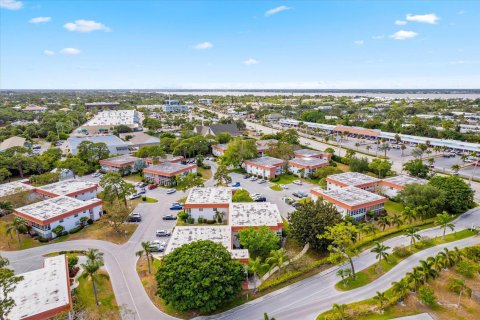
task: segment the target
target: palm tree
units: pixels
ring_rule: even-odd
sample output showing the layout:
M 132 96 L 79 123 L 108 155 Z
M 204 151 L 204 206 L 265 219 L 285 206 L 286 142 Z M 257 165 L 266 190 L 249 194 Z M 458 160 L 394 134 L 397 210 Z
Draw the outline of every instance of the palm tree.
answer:
M 356 226 L 358 233 L 357 231 L 358 236 L 358 240 L 362 239 L 361 238 L 361 234 L 363 233 L 366 233 L 365 229 L 365 225 L 364 223 L 360 223 Z
M 100 265 L 98 266 L 103 266 L 104 264 L 103 257 L 103 253 L 99 252 L 99 250 L 97 249 L 88 249 L 85 254 L 85 255 L 89 261 L 96 262 Z
M 455 164 L 450 167 L 450 168 L 452 172 L 456 175 L 460 169 L 460 165 L 456 164 Z
M 403 211 L 401 212 L 404 217 L 404 218 L 405 221 L 409 221 L 410 223 L 416 220 L 416 217 L 417 213 L 415 209 L 411 209 L 410 207 L 405 207 Z
M 392 282 L 392 289 L 393 293 L 397 295 L 402 299 L 407 295 L 410 289 L 410 286 L 408 281 L 406 277 L 404 278 L 397 282 Z
M 417 288 L 423 284 L 424 282 L 424 277 L 420 270 L 416 268 L 411 272 L 407 273 L 406 278 L 407 276 L 407 281 L 414 292 L 416 292 Z
M 273 317 L 269 317 L 267 313 L 264 313 L 264 320 L 275 320 L 275 318 Z
M 473 178 L 475 174 L 476 169 L 480 164 L 478 160 L 476 160 L 473 164 L 474 168 L 472 172 L 472 174 L 470 178 L 470 185 L 472 184 Z M 476 158 L 478 157 L 478 153 L 476 152 L 472 152 L 471 155 L 472 157 Z
M 214 215 L 214 220 L 218 223 L 224 222 L 223 221 L 225 215 L 225 212 L 221 211 L 216 211 Z
M 407 147 L 406 148 L 405 144 L 402 144 L 400 147 L 401 151 L 402 165 L 402 171 L 403 171 L 404 155 L 404 151 Z
M 386 297 L 384 292 L 381 292 L 377 291 L 375 296 L 373 298 L 378 304 L 381 311 L 383 311 L 383 308 L 386 302 L 388 302 L 388 298 Z
M 449 289 L 459 294 L 458 301 L 456 306 L 457 308 L 460 306 L 461 298 L 464 292 L 465 292 L 468 297 L 471 297 L 472 293 L 472 289 L 466 285 L 464 279 L 458 278 L 457 279 L 453 279 L 449 286 Z
M 280 276 L 282 269 L 283 264 L 287 261 L 289 260 L 289 256 L 287 255 L 285 249 L 281 248 L 277 250 L 273 250 L 270 252 L 270 256 L 266 259 L 266 263 L 271 266 L 271 269 L 275 268 L 273 267 L 278 267 L 278 276 Z
M 390 221 L 391 225 L 394 225 L 398 227 L 401 225 L 402 225 L 402 221 L 400 217 L 401 216 L 397 214 L 393 214 L 390 218 Z
M 99 304 L 95 282 L 96 274 L 101 266 L 99 262 L 97 261 L 92 260 L 88 260 L 87 263 L 81 265 L 84 270 L 90 278 L 91 279 L 94 293 L 96 303 L 97 307 Z
M 429 279 L 434 279 L 438 276 L 438 272 L 437 271 L 433 265 L 433 263 L 430 259 L 430 261 L 421 260 L 420 262 L 420 266 L 418 268 L 421 272 L 423 276 L 425 284 Z
M 142 250 L 140 250 L 136 252 L 136 256 L 137 256 L 140 258 L 145 254 L 147 261 L 148 268 L 148 272 L 151 273 L 151 268 L 150 264 L 151 256 L 151 242 L 149 241 L 143 241 L 145 242 L 141 242 Z
M 12 203 L 8 201 L 0 201 L 0 217 L 5 216 L 12 213 L 14 211 L 14 207 Z
M 253 273 L 254 281 L 254 291 L 255 293 L 257 289 L 256 284 L 257 274 L 262 271 L 265 267 L 265 264 L 263 264 L 260 257 L 258 257 L 253 260 L 251 259 L 248 264 L 248 270 Z
M 375 241 L 375 246 L 371 251 L 371 252 L 376 253 L 376 259 L 378 259 L 378 267 L 380 271 L 382 271 L 381 262 L 382 259 L 387 260 L 389 253 L 387 253 L 387 250 L 391 248 L 389 246 L 385 246 L 384 244 L 377 241 Z
M 438 253 L 437 256 L 441 256 L 444 261 L 444 266 L 446 267 L 450 267 L 454 265 L 455 263 L 455 259 L 454 255 L 456 255 L 447 248 L 444 248 L 444 250 Z
M 378 225 L 382 228 L 382 231 L 384 231 L 386 227 L 387 226 L 391 226 L 391 222 L 388 216 L 386 215 L 379 217 L 378 221 Z
M 361 144 L 357 142 L 356 141 L 355 146 L 358 152 L 358 150 L 360 145 Z
M 420 239 L 420 235 L 418 234 L 419 228 L 415 227 L 410 227 L 405 230 L 405 235 L 410 238 L 410 248 L 412 251 L 414 243 L 417 242 L 415 241 Z
M 378 229 L 373 223 L 366 223 L 364 226 L 364 231 L 366 234 L 370 234 L 375 235 L 375 234 Z
M 386 155 L 387 151 L 391 150 L 390 144 L 386 143 L 382 143 L 378 148 L 380 151 L 384 151 L 384 156 L 386 159 Z
M 21 232 L 22 231 L 27 229 L 27 225 L 26 221 L 20 218 L 14 216 L 13 220 L 6 225 L 6 234 L 11 236 L 9 237 L 13 238 L 12 234 L 15 232 L 17 236 L 19 244 L 21 244 L 20 234 Z
M 371 150 L 372 147 L 369 145 L 367 145 L 366 147 L 367 153 L 370 149 Z
M 438 213 L 435 220 L 435 224 L 443 228 L 443 234 L 442 239 L 446 239 L 445 238 L 446 229 L 448 228 L 452 231 L 454 230 L 455 226 L 454 224 L 450 222 L 452 218 L 452 216 L 448 214 L 448 213 L 444 211 L 443 213 L 439 214 Z
M 443 255 L 441 255 L 442 252 L 441 252 L 434 257 L 431 257 L 427 258 L 427 261 L 430 261 L 435 270 L 440 271 L 444 268 L 445 264 L 445 259 Z
M 346 319 L 346 312 L 347 306 L 344 304 L 333 304 L 332 309 L 337 316 L 341 319 Z

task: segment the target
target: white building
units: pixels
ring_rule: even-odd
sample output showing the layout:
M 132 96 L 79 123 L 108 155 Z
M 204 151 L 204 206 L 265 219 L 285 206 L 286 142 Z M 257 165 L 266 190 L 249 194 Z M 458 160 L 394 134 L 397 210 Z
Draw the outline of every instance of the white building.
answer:
M 24 179 L 2 184 L 0 184 L 0 199 L 4 198 L 2 197 L 7 197 L 11 195 L 26 191 L 30 192 L 34 190 L 36 188 L 29 184 L 28 183 L 28 179 Z
M 232 201 L 232 189 L 227 187 L 211 187 L 203 188 L 197 187 L 199 188 L 192 188 L 189 193 L 184 206 L 185 210 L 189 215 L 192 218 L 197 222 L 199 217 L 209 220 L 215 220 L 215 216 L 217 212 L 222 213 L 224 219 L 226 219 L 230 204 Z
M 271 179 L 285 172 L 285 168 L 286 161 L 281 159 L 274 158 L 269 156 L 265 156 L 259 158 L 247 160 L 244 163 L 244 165 L 246 172 L 252 175 L 260 176 L 267 179 Z
M 480 133 L 480 125 L 476 125 L 460 124 L 460 132 L 463 133 Z
M 393 177 L 387 178 L 380 181 L 381 193 L 387 196 L 392 198 L 397 196 L 398 192 L 404 190 L 405 186 L 409 184 L 426 184 L 427 180 L 419 178 L 409 176 L 405 175 L 401 175 Z
M 311 177 L 315 171 L 319 168 L 324 167 L 329 165 L 329 161 L 319 158 L 294 158 L 288 161 L 288 171 L 297 176 L 304 177 Z
M 327 190 L 332 190 L 346 187 L 351 186 L 366 190 L 372 192 L 376 192 L 376 189 L 380 182 L 380 179 L 356 172 L 345 172 L 338 174 L 330 175 L 325 179 L 327 183 Z
M 100 112 L 78 129 L 81 133 L 86 131 L 90 133 L 95 132 L 101 132 L 106 133 L 111 131 L 115 126 L 124 125 L 128 126 L 132 129 L 137 129 L 141 127 L 140 120 L 140 113 L 135 110 L 106 110 Z
M 66 196 L 78 199 L 79 200 L 85 201 L 93 199 L 97 197 L 97 191 L 98 185 L 93 182 L 81 179 L 70 179 L 66 180 L 63 180 L 56 183 L 46 185 L 35 188 L 35 193 L 41 194 L 45 198 L 49 198 L 61 196 Z
M 200 99 L 198 100 L 199 104 L 210 106 L 208 105 L 212 105 L 213 101 L 212 99 Z

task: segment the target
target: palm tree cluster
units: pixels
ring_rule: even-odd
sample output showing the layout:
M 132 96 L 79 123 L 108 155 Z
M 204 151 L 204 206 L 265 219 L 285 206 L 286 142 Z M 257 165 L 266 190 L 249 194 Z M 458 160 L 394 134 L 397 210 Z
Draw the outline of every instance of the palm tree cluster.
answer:
M 87 262 L 81 265 L 84 271 L 91 280 L 96 303 L 97 307 L 99 305 L 98 294 L 95 282 L 96 281 L 97 273 L 100 267 L 104 265 L 103 254 L 96 249 L 88 249 L 85 254 L 87 258 Z
M 253 273 L 254 279 L 254 292 L 258 291 L 257 290 L 257 285 L 256 280 L 258 274 L 262 272 L 266 270 L 272 271 L 275 267 L 278 267 L 278 272 L 277 276 L 280 276 L 282 271 L 286 267 L 286 262 L 290 261 L 290 258 L 286 252 L 284 248 L 279 248 L 281 249 L 271 251 L 269 256 L 263 263 L 260 257 L 250 260 L 247 269 L 250 273 Z

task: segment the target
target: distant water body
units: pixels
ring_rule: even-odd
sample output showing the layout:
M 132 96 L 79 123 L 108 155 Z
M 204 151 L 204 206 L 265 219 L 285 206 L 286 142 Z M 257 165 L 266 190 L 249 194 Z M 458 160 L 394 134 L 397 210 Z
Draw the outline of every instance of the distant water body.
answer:
M 243 96 L 247 95 L 262 96 L 275 96 L 279 95 L 287 98 L 290 96 L 332 96 L 339 97 L 343 96 L 354 97 L 377 97 L 397 99 L 476 99 L 480 98 L 480 89 L 478 90 L 357 90 L 282 90 L 158 90 L 157 93 L 177 95 L 192 95 L 215 96 Z

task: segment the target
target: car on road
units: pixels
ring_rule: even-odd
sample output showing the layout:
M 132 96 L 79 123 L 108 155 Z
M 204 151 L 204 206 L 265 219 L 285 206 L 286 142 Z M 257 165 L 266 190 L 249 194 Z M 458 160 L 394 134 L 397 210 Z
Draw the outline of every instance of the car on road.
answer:
M 302 181 L 298 180 L 294 180 L 293 183 L 297 185 L 302 185 Z
M 139 193 L 136 194 L 134 194 L 128 197 L 129 200 L 134 200 L 139 198 L 143 195 Z
M 171 233 L 166 230 L 157 230 L 156 232 L 156 236 L 159 237 L 167 237 L 171 235 Z
M 149 251 L 154 252 L 162 252 L 166 249 L 165 248 L 166 243 L 159 240 L 153 240 L 152 242 L 151 240 L 149 247 Z
M 246 174 L 242 177 L 245 179 L 251 178 L 250 177 L 250 175 Z
M 130 222 L 141 222 L 142 220 L 141 214 L 139 213 L 131 213 L 129 216 L 127 221 Z
M 260 180 L 258 180 L 258 184 L 261 184 L 266 183 L 266 180 L 262 179 Z
M 265 196 L 261 196 L 256 198 L 253 200 L 256 202 L 266 202 L 266 198 Z
M 138 192 L 140 194 L 145 194 L 146 193 L 146 189 L 145 188 L 141 188 Z
M 152 190 L 157 188 L 158 186 L 155 184 L 150 184 L 148 187 L 149 190 Z
M 231 187 L 240 187 L 241 183 L 240 185 L 240 182 L 237 182 L 233 184 L 232 183 Z
M 177 220 L 177 216 L 170 214 L 166 215 L 165 215 L 161 218 L 164 220 Z
M 286 185 L 282 184 L 279 185 L 282 189 L 286 190 L 290 188 Z
M 299 202 L 293 202 L 291 205 L 292 207 L 296 208 L 301 205 L 300 204 Z
M 258 178 L 254 176 L 253 175 L 250 179 L 250 181 L 254 181 L 258 180 Z
M 170 210 L 182 210 L 183 208 L 183 206 L 182 205 L 178 203 L 175 203 L 171 205 Z
M 168 194 L 172 194 L 176 192 L 176 189 L 175 189 L 171 188 L 173 189 L 168 189 L 166 193 Z
M 145 188 L 148 184 L 143 182 L 139 182 L 134 186 L 141 188 Z
M 102 175 L 98 172 L 95 173 L 94 174 L 93 172 L 92 177 L 97 178 L 95 177 L 99 177 Z

